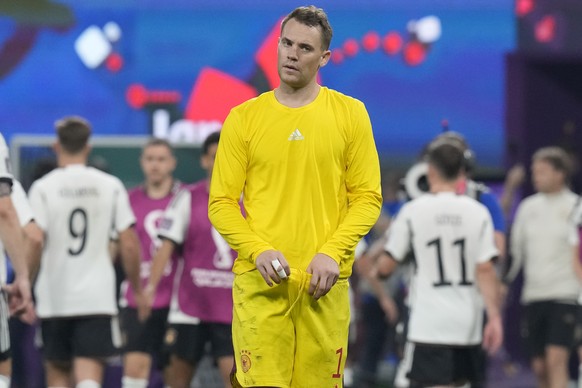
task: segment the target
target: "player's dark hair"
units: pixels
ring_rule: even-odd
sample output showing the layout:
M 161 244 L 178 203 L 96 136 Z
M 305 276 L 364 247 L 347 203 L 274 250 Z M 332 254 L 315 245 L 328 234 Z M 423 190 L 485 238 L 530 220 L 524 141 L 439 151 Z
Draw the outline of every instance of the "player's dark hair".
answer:
M 171 145 L 166 139 L 158 138 L 152 137 L 154 138 L 149 139 L 142 149 L 142 154 L 145 149 L 146 149 L 152 146 L 163 146 L 167 148 L 173 156 L 174 152 L 173 148 Z
M 464 157 L 463 150 L 457 146 L 448 142 L 441 143 L 438 143 L 428 149 L 427 162 L 433 166 L 446 181 L 452 181 L 458 178 L 464 168 Z
M 433 139 L 432 143 L 441 142 L 449 142 L 463 150 L 469 149 L 469 146 L 464 136 L 458 132 L 452 131 L 447 131 L 441 133 Z
M 214 132 L 207 136 L 207 137 L 204 141 L 202 146 L 202 150 L 204 155 L 207 155 L 210 147 L 211 145 L 220 143 L 219 142 L 220 136 L 220 132 Z
M 573 164 L 571 158 L 566 152 L 566 151 L 559 147 L 552 146 L 541 148 L 536 151 L 532 157 L 532 161 L 543 161 L 551 165 L 554 169 L 563 173 L 566 180 L 571 176 L 573 168 Z
M 459 148 L 463 151 L 464 159 L 464 169 L 466 173 L 470 173 L 475 169 L 476 163 L 476 159 L 474 151 L 470 147 L 468 143 L 463 135 L 457 132 L 453 131 L 447 131 L 440 134 L 434 139 L 429 144 L 429 148 L 442 143 L 449 143 Z
M 77 116 L 67 116 L 55 122 L 55 127 L 59 143 L 66 152 L 70 154 L 76 154 L 83 150 L 87 143 L 92 131 L 90 123 L 84 118 Z
M 319 27 L 321 33 L 322 45 L 323 50 L 328 50 L 333 36 L 333 31 L 328 19 L 327 15 L 323 9 L 312 6 L 306 6 L 298 7 L 286 16 L 282 22 L 281 27 L 281 34 L 286 24 L 289 20 L 294 19 L 300 23 L 312 27 Z

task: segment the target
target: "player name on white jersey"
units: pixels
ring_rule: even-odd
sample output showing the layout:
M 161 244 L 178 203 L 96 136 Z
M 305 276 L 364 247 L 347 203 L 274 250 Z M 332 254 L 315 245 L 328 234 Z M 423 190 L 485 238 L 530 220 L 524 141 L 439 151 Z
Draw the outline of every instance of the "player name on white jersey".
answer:
M 82 187 L 78 188 L 64 188 L 58 191 L 61 197 L 91 197 L 91 196 L 95 197 L 99 196 L 99 190 L 95 187 Z
M 461 216 L 457 214 L 437 214 L 435 218 L 436 224 L 439 225 L 449 225 L 458 226 L 462 225 L 463 221 Z

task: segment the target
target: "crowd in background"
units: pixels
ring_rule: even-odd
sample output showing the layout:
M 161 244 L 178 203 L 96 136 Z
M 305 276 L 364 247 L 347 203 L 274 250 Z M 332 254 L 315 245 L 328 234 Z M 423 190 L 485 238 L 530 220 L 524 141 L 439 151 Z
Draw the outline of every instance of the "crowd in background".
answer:
M 350 327 L 350 352 L 345 380 L 346 386 L 363 387 L 389 386 L 404 377 L 396 371 L 404 351 L 407 308 L 408 285 L 414 271 L 412 264 L 402 266 L 389 279 L 378 279 L 370 275 L 376 259 L 383 252 L 391 222 L 404 203 L 412 199 L 404 183 L 407 171 L 385 171 L 383 175 L 383 213 L 373 229 L 358 246 L 352 283 L 352 323 Z M 571 266 L 549 264 L 542 256 L 534 266 L 525 264 L 524 294 L 521 300 L 527 308 L 522 310 L 515 303 L 521 292 L 522 281 L 512 284 L 521 267 L 519 260 L 533 260 L 534 252 L 550 249 L 548 241 L 556 229 L 556 225 L 548 224 L 548 229 L 535 236 L 537 242 L 529 241 L 523 225 L 531 224 L 540 214 L 531 209 L 532 214 L 525 214 L 519 196 L 523 189 L 528 172 L 522 165 L 509 169 L 501 190 L 493 194 L 486 186 L 469 184 L 470 195 L 480 199 L 483 194 L 498 205 L 493 209 L 495 229 L 502 237 L 499 248 L 502 253 L 497 262 L 499 275 L 508 283 L 501 287 L 505 306 L 506 347 L 500 356 L 508 379 L 519 369 L 527 368 L 530 354 L 543 355 L 546 343 L 537 344 L 536 354 L 522 337 L 528 333 L 519 322 L 531 316 L 532 301 L 548 303 L 553 300 L 570 311 L 577 321 L 576 305 L 578 279 L 567 280 L 571 274 L 581 274 L 574 259 Z M 531 199 L 548 200 L 558 208 L 554 213 L 558 216 L 567 214 L 567 219 L 575 225 L 579 222 L 578 198 L 566 188 L 573 167 L 566 154 L 554 147 L 539 151 L 534 158 L 531 171 L 534 189 L 539 193 Z M 136 358 L 138 375 L 154 384 L 161 384 L 162 378 L 159 368 L 168 364 L 170 346 L 165 344 L 168 310 L 176 268 L 165 269 L 166 307 L 157 318 L 157 340 L 138 346 L 137 351 L 126 347 L 125 365 L 130 367 Z M 154 139 L 144 147 L 141 162 L 145 180 L 144 185 L 131 191 L 130 198 L 144 194 L 147 187 L 157 187 L 162 191 L 152 196 L 165 198 L 162 207 L 168 205 L 172 196 L 189 186 L 171 179 L 171 173 L 175 167 L 170 144 L 162 140 Z M 15 362 L 13 386 L 41 386 L 43 377 L 38 350 L 32 343 L 36 322 L 24 323 L 13 317 L 11 323 Z M 576 370 L 568 367 L 569 357 L 575 358 L 575 337 L 567 337 L 550 347 L 549 361 L 532 360 L 531 368 L 540 379 L 546 378 L 548 371 L 543 365 L 556 366 L 566 378 L 575 378 Z M 117 262 L 117 280 L 120 305 L 127 326 L 128 293 L 132 291 L 124 281 L 125 274 Z M 192 381 L 195 366 L 204 357 L 213 360 L 211 347 L 203 347 L 190 361 L 184 361 L 185 379 Z M 173 240 L 158 240 L 156 234 L 144 229 L 140 238 L 142 246 L 154 253 L 163 241 L 170 245 L 170 254 L 173 250 Z M 566 251 L 562 254 L 570 260 L 573 256 L 568 250 L 570 237 L 566 227 L 556 238 L 556 247 Z M 57 166 L 45 160 L 38 164 L 34 179 L 39 179 Z M 205 384 L 219 384 L 219 373 L 203 370 Z M 547 318 L 547 322 L 537 327 L 536 339 L 540 341 L 547 336 L 544 331 L 553 319 Z M 552 291 L 572 281 L 571 294 L 561 295 L 560 290 L 552 297 Z M 113 378 L 119 374 L 111 361 L 105 378 Z M 165 268 L 168 263 L 177 263 L 177 257 L 168 254 L 160 268 Z M 538 212 L 550 213 L 549 203 L 543 202 Z M 534 284 L 536 274 L 546 280 L 546 288 L 540 288 L 540 279 Z M 137 333 L 135 326 L 128 329 L 126 340 Z M 427 191 L 421 177 L 418 181 L 420 192 Z M 228 375 L 230 364 L 222 369 L 222 376 Z M 151 180 L 164 182 L 163 187 L 151 184 Z M 527 255 L 523 255 L 522 249 L 534 250 Z M 142 277 L 148 273 L 149 269 L 142 268 Z M 374 287 L 373 282 L 380 282 L 380 288 Z M 203 155 L 209 155 L 206 144 Z M 542 218 L 542 225 L 547 224 L 547 218 Z M 141 218 L 142 224 L 147 214 L 147 210 Z M 460 141 L 464 142 L 462 136 L 455 134 Z M 556 256 L 551 250 L 545 255 Z M 563 326 L 553 332 L 563 332 Z M 209 160 L 201 162 L 208 167 Z M 559 351 L 559 364 L 555 359 Z M 218 139 L 217 134 L 209 144 Z M 232 264 L 232 256 L 226 268 Z M 547 312 L 551 318 L 555 312 Z M 156 163 L 165 167 L 155 167 Z M 542 245 L 530 247 L 534 243 Z M 555 222 L 565 221 L 559 218 Z

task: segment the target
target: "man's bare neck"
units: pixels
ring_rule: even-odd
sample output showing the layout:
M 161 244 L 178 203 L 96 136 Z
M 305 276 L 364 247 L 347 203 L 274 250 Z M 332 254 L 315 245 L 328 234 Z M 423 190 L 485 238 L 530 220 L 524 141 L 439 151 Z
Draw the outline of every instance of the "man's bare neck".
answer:
M 274 90 L 277 101 L 286 106 L 292 108 L 298 108 L 307 105 L 315 100 L 319 93 L 321 87 L 317 83 L 313 83 L 301 88 L 296 89 L 282 83 L 279 87 Z
M 173 185 L 173 179 L 169 178 L 171 179 L 166 179 L 158 183 L 150 183 L 146 182 L 145 186 L 145 190 L 148 196 L 153 199 L 160 199 L 166 197 L 170 192 Z
M 455 193 L 456 191 L 456 181 L 438 181 L 436 182 L 432 182 L 430 192 L 434 194 L 439 193 L 450 192 Z
M 87 160 L 86 156 L 82 155 L 72 155 L 60 154 L 57 159 L 57 163 L 59 167 L 65 167 L 71 165 L 75 165 L 80 164 L 85 165 L 87 164 Z

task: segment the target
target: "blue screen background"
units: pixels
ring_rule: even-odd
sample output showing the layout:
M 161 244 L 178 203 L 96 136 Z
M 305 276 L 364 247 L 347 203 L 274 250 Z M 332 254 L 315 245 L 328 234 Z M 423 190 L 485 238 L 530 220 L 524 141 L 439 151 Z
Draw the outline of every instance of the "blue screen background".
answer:
M 89 118 L 97 135 L 144 135 L 149 133 L 151 117 L 149 111 L 130 107 L 125 94 L 131 84 L 141 84 L 152 90 L 178 91 L 182 98 L 177 108 L 184 110 L 189 96 L 201 70 L 210 66 L 247 83 L 256 71 L 255 54 L 267 35 L 281 17 L 299 4 L 295 1 L 225 0 L 170 1 L 88 0 L 50 2 L 68 9 L 75 21 L 66 28 L 56 28 L 40 15 L 33 25 L 37 30 L 33 45 L 20 62 L 0 80 L 0 130 L 8 140 L 15 134 L 53 134 L 53 121 L 64 115 L 75 114 Z M 407 21 L 429 15 L 438 16 L 442 23 L 442 37 L 430 47 L 425 61 L 417 66 L 407 66 L 401 55 L 389 56 L 380 49 L 370 53 L 363 51 L 339 64 L 330 63 L 321 70 L 321 83 L 362 100 L 368 108 L 379 152 L 384 162 L 410 162 L 418 153 L 420 148 L 441 130 L 441 120 L 448 119 L 451 129 L 463 133 L 476 153 L 480 165 L 493 168 L 502 168 L 504 155 L 504 54 L 515 47 L 513 2 L 504 0 L 370 0 L 364 1 L 330 0 L 317 3 L 326 10 L 335 31 L 331 49 L 340 47 L 349 38 L 361 39 L 367 32 L 376 31 L 383 37 L 388 31 L 397 31 L 405 38 Z M 103 66 L 91 70 L 83 64 L 74 50 L 75 39 L 90 25 L 102 26 L 111 21 L 118 23 L 123 37 L 113 46 L 124 62 L 121 71 L 113 72 Z M 0 47 L 25 23 L 14 12 L 0 16 Z M 26 15 L 29 1 L 24 1 L 20 12 Z

